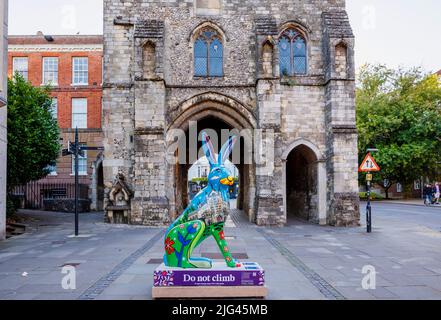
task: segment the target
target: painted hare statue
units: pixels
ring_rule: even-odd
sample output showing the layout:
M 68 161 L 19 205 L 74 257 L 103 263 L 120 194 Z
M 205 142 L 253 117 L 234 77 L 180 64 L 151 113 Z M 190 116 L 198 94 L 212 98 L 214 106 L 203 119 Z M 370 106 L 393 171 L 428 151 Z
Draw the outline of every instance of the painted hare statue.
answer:
M 209 237 L 213 236 L 219 247 L 224 257 L 226 264 L 231 268 L 238 268 L 242 266 L 232 257 L 225 239 L 224 230 L 225 223 L 229 214 L 230 206 L 229 189 L 234 183 L 234 179 L 224 164 L 233 150 L 237 137 L 231 137 L 222 148 L 216 160 L 214 150 L 208 135 L 203 131 L 202 136 L 203 149 L 210 165 L 210 172 L 208 178 L 208 186 L 199 193 L 192 201 L 188 207 L 176 221 L 171 225 L 167 231 L 165 239 L 165 252 L 164 261 L 166 266 L 184 268 L 188 269 L 193 268 L 209 269 L 213 267 L 211 259 L 191 257 L 196 247 Z

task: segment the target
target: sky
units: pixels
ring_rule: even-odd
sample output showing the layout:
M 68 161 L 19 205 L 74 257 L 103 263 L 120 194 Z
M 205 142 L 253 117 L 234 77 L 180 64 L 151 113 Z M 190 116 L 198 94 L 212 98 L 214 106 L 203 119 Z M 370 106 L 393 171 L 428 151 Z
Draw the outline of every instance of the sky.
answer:
M 347 0 L 347 8 L 356 38 L 356 63 L 357 67 L 367 63 L 383 63 L 390 67 L 408 67 L 421 66 L 426 72 L 441 70 L 441 20 L 439 16 L 441 9 L 441 0 Z M 48 34 L 102 34 L 102 0 L 9 0 L 9 34 L 35 34 L 38 30 Z

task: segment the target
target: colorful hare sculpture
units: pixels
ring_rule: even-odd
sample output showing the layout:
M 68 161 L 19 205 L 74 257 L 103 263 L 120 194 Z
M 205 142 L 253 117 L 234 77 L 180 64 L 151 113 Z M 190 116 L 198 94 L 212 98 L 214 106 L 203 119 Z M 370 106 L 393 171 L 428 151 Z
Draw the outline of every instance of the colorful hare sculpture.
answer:
M 165 252 L 164 261 L 166 266 L 183 268 L 187 269 L 194 268 L 209 269 L 213 267 L 211 259 L 191 257 L 194 249 L 210 236 L 213 236 L 219 247 L 225 259 L 226 264 L 231 268 L 237 268 L 242 266 L 232 257 L 225 239 L 224 230 L 224 225 L 227 219 L 229 212 L 229 189 L 234 183 L 234 179 L 224 165 L 234 147 L 237 137 L 230 137 L 226 144 L 222 148 L 216 161 L 214 149 L 208 135 L 203 131 L 202 136 L 203 148 L 210 165 L 210 173 L 208 177 L 208 186 L 196 195 L 188 207 L 176 221 L 171 225 L 167 231 L 165 239 Z

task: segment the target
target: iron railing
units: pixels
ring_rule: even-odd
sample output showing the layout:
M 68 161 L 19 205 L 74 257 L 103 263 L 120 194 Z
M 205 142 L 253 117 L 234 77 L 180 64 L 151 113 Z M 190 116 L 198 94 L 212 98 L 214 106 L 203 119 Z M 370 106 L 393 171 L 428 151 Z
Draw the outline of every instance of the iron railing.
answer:
M 74 199 L 75 195 L 75 184 L 71 183 L 43 183 L 36 181 L 23 186 L 19 186 L 14 188 L 11 195 L 16 201 L 20 201 L 20 207 L 24 209 L 44 209 L 44 200 L 51 199 Z M 79 199 L 89 199 L 89 185 L 79 184 Z

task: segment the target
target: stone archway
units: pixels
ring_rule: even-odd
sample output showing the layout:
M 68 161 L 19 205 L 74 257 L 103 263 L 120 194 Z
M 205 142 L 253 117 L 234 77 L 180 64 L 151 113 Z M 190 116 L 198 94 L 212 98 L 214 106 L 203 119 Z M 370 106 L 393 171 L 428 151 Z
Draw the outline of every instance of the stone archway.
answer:
M 217 143 L 218 147 L 222 145 L 221 136 L 221 130 L 234 130 L 244 135 L 244 129 L 252 129 L 256 126 L 254 117 L 249 110 L 242 106 L 238 108 L 238 101 L 228 105 L 229 98 L 223 96 L 217 95 L 215 99 L 207 99 L 208 95 L 202 95 L 191 99 L 181 105 L 179 109 L 180 113 L 174 120 L 168 131 L 175 129 L 179 129 L 185 132 L 187 147 L 190 143 L 189 138 L 190 122 L 197 122 L 197 138 L 202 130 L 209 129 L 213 130 L 218 134 L 219 140 Z M 171 187 L 167 187 L 171 212 L 174 217 L 181 213 L 188 203 L 188 186 L 187 182 L 188 178 L 188 171 L 197 159 L 194 159 L 185 164 L 168 164 L 167 172 L 169 173 L 166 184 Z M 241 142 L 236 145 L 241 149 L 241 163 L 235 163 L 239 171 L 239 187 L 238 208 L 244 211 L 250 221 L 254 221 L 255 217 L 254 208 L 254 203 L 256 194 L 255 179 L 255 169 L 253 164 L 245 161 L 244 140 L 250 137 L 241 136 Z M 198 151 L 201 147 L 201 142 L 197 141 Z M 189 160 L 188 151 L 188 147 L 186 159 Z M 195 102 L 191 106 L 191 102 Z M 212 94 L 209 95 L 213 98 Z
M 294 217 L 323 225 L 327 224 L 326 201 L 326 170 L 324 158 L 319 150 L 315 145 L 308 141 L 303 139 L 299 139 L 289 146 L 282 157 L 285 186 L 284 199 L 284 207 L 287 220 Z
M 104 181 L 103 163 L 104 157 L 102 152 L 97 157 L 96 161 L 93 163 L 92 167 L 93 173 L 92 173 L 91 196 L 91 210 L 96 211 L 100 211 L 104 210 L 104 188 L 105 190 Z

